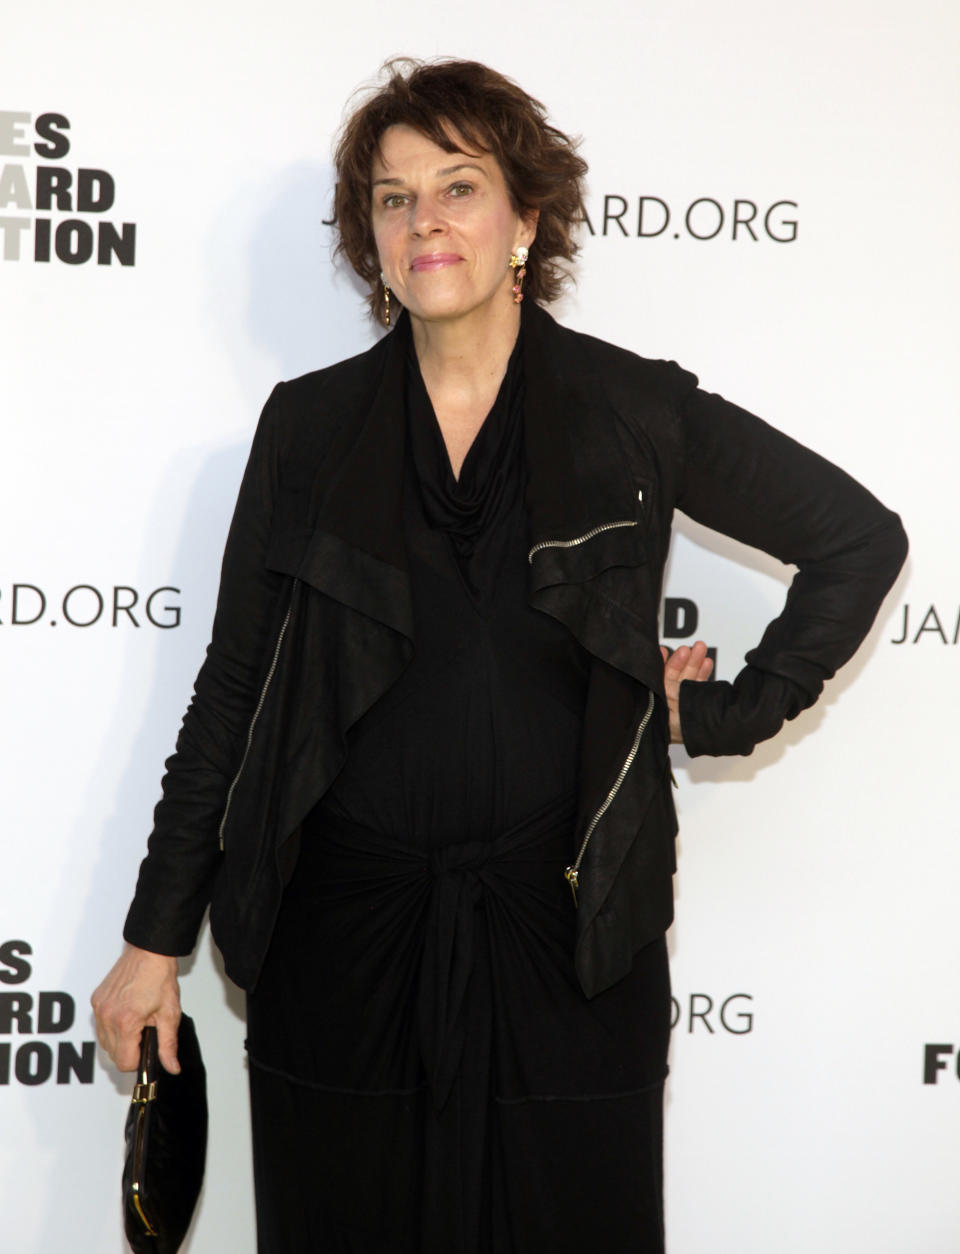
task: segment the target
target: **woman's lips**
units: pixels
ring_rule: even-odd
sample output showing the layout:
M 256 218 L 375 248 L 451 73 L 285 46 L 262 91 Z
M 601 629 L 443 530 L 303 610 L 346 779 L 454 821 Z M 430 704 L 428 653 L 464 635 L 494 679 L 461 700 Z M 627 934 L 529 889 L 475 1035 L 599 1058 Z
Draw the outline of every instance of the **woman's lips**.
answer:
M 430 271 L 439 269 L 460 262 L 461 256 L 454 254 L 434 253 L 417 257 L 411 263 L 411 271 Z

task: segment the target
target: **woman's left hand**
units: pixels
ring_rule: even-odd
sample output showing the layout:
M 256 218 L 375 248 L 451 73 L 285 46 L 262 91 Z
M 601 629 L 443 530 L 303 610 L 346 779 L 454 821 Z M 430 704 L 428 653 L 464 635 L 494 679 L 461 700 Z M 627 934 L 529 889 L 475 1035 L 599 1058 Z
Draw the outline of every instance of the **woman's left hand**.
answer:
M 684 645 L 670 653 L 664 645 L 660 646 L 664 664 L 664 685 L 669 711 L 670 743 L 683 744 L 679 712 L 679 690 L 681 682 L 688 680 L 699 682 L 708 680 L 713 670 L 713 660 L 707 656 L 707 647 L 704 641 L 698 641 L 691 647 Z

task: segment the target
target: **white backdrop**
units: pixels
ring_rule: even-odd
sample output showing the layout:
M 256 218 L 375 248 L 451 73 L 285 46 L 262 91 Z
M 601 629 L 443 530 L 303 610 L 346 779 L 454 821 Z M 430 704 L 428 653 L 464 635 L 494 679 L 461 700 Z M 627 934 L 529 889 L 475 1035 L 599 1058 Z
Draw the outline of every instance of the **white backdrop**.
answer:
M 756 0 L 645 0 L 600 6 L 487 0 L 479 14 L 433 3 L 394 9 L 363 0 L 333 11 L 297 0 L 168 1 L 162 6 L 34 0 L 0 16 L 0 663 L 3 850 L 0 856 L 0 1243 L 15 1254 L 121 1254 L 118 1183 L 128 1081 L 93 1060 L 89 992 L 113 960 L 160 780 L 209 630 L 220 551 L 253 424 L 272 383 L 346 356 L 372 341 L 356 286 L 330 262 L 331 139 L 347 97 L 391 53 L 466 55 L 490 62 L 546 101 L 558 126 L 583 134 L 591 187 L 579 286 L 555 311 L 568 324 L 695 370 L 702 381 L 842 464 L 903 515 L 913 545 L 910 561 L 863 650 L 815 707 L 748 759 L 688 761 L 675 751 L 681 814 L 678 920 L 671 935 L 677 1014 L 667 1106 L 667 1208 L 670 1252 L 952 1254 L 960 1247 L 958 828 L 958 582 L 954 499 L 960 440 L 951 370 L 958 354 L 958 8 L 938 0 L 816 0 L 784 8 Z M 189 1254 L 254 1251 L 241 996 L 224 981 L 206 932 L 182 982 L 211 1068 L 211 1142 L 207 1178 Z M 690 601 L 728 679 L 783 598 L 790 571 L 680 520 L 666 595 Z

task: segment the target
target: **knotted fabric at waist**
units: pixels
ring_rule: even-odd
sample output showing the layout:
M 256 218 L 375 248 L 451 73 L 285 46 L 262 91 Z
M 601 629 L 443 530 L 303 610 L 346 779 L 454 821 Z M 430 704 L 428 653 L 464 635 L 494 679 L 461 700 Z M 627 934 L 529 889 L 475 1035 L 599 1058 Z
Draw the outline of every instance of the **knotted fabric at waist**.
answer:
M 303 837 L 313 845 L 308 857 L 319 857 L 323 873 L 343 885 L 343 891 L 362 893 L 375 883 L 393 893 L 419 898 L 416 921 L 422 937 L 415 993 L 421 1054 L 438 1111 L 447 1103 L 464 1051 L 467 997 L 477 958 L 479 929 L 484 928 L 488 946 L 509 919 L 512 932 L 518 923 L 534 932 L 563 930 L 569 933 L 572 959 L 573 913 L 562 870 L 571 859 L 575 800 L 570 796 L 547 807 L 490 840 L 455 841 L 418 850 L 412 843 L 357 825 L 326 809 Z

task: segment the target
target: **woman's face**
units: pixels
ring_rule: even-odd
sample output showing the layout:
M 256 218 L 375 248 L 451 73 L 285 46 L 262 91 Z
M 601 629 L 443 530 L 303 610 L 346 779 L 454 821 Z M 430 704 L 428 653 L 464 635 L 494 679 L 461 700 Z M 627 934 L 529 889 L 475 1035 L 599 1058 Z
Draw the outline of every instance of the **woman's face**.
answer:
M 535 235 L 535 218 L 525 222 L 513 207 L 499 166 L 492 154 L 475 155 L 467 151 L 447 152 L 410 126 L 396 124 L 385 131 L 372 169 L 372 223 L 380 264 L 387 284 L 414 318 L 440 322 L 491 312 L 495 317 L 512 302 L 513 271 L 509 267 L 509 257 L 521 245 L 529 247 Z

